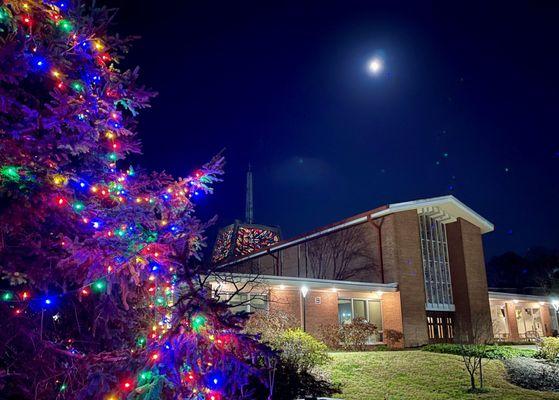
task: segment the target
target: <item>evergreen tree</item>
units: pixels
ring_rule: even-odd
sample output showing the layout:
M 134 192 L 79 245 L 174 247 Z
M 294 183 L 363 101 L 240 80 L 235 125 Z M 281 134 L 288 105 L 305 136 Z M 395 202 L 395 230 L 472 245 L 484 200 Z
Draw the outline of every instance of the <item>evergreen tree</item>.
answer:
M 194 216 L 195 197 L 209 194 L 222 172 L 223 160 L 219 156 L 186 178 L 176 179 L 166 174 L 135 170 L 125 158 L 141 149 L 135 133 L 137 112 L 148 106 L 153 93 L 138 85 L 138 70 L 122 70 L 118 67 L 130 41 L 107 33 L 113 10 L 69 4 L 68 0 L 0 1 L 0 256 L 2 328 L 0 332 L 0 391 L 6 399 L 245 399 L 254 398 L 254 391 L 267 392 L 268 365 L 274 356 L 251 337 L 240 333 L 245 317 L 231 314 L 226 305 L 213 300 L 192 265 L 204 246 L 204 223 Z

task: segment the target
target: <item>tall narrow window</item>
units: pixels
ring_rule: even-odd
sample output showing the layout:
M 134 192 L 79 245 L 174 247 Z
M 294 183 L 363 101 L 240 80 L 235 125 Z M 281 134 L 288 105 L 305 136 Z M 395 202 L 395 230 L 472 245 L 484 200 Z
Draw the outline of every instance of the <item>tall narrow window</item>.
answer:
M 426 310 L 454 311 L 448 255 L 448 247 L 445 224 L 443 222 L 450 217 L 436 207 L 426 209 L 422 209 L 419 213 L 419 219 L 422 259 L 426 298 Z

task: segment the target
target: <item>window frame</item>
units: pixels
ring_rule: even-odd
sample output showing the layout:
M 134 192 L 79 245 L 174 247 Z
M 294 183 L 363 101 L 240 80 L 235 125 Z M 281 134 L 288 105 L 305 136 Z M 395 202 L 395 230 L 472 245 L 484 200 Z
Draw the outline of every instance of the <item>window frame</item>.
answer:
M 244 310 L 235 311 L 235 313 L 245 312 L 248 313 L 252 313 L 258 311 L 269 311 L 269 292 L 263 293 L 239 292 L 241 293 L 227 292 L 219 292 L 216 296 L 228 296 L 227 305 L 231 306 L 230 302 L 235 295 L 246 295 L 247 299 L 242 306 L 247 308 Z M 254 297 L 265 298 L 265 308 L 256 308 L 251 303 Z M 233 306 L 229 308 L 239 307 L 241 306 Z M 254 311 L 252 308 L 254 307 Z
M 351 298 L 343 297 L 338 297 L 338 322 L 341 327 L 343 324 L 339 316 L 339 304 L 340 300 L 350 301 L 351 307 L 351 322 L 355 318 L 354 305 L 354 300 L 361 301 L 365 301 L 365 313 L 368 318 L 364 318 L 369 322 L 369 317 L 370 313 L 369 308 L 369 302 L 378 302 L 380 305 L 380 318 L 382 325 L 381 329 L 378 330 L 379 341 L 369 341 L 368 344 L 378 344 L 383 343 L 384 337 L 384 315 L 382 303 L 382 299 L 374 299 L 359 297 L 349 297 Z

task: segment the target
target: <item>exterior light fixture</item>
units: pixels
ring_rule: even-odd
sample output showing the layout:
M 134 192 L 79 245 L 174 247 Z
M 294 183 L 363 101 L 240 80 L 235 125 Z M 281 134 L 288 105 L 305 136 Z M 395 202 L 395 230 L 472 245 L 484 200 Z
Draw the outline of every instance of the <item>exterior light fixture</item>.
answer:
M 337 288 L 333 287 L 335 288 L 330 289 L 332 290 L 332 292 L 336 293 L 338 291 Z
M 378 290 L 377 292 L 376 290 L 376 294 L 379 298 L 382 297 L 383 293 L 382 291 Z
M 514 304 L 518 304 L 519 302 L 519 300 L 515 299 L 513 301 Z
M 280 286 L 279 284 L 279 289 L 282 290 L 283 290 L 287 287 L 285 285 L 281 284 Z
M 553 300 L 552 301 L 552 305 L 556 312 L 559 311 L 559 300 L 555 299 Z
M 303 286 L 299 289 L 302 297 L 301 302 L 302 308 L 301 306 L 302 316 L 302 325 L 303 331 L 307 332 L 306 331 L 306 297 L 308 293 L 309 289 L 307 286 Z
M 544 306 L 545 304 L 545 302 L 541 301 L 539 303 L 540 306 Z

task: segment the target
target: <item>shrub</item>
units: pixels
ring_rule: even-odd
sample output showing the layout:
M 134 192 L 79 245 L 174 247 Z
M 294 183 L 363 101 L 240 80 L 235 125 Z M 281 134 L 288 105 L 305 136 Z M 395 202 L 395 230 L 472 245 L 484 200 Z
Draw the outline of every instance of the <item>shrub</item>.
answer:
M 299 371 L 297 366 L 288 361 L 281 359 L 275 370 L 274 381 L 273 400 L 290 400 L 302 398 L 332 397 L 335 393 L 341 393 L 341 389 L 340 385 L 331 383 L 328 378 L 321 373 L 311 373 L 307 371 Z M 263 394 L 260 396 L 253 397 L 263 399 L 268 397 Z
M 520 349 L 511 347 L 491 345 L 484 346 L 476 345 L 463 345 L 447 343 L 440 343 L 438 344 L 430 344 L 423 347 L 422 350 L 432 352 L 458 355 L 462 355 L 465 353 L 476 353 L 483 352 L 483 357 L 490 359 L 510 359 L 516 357 L 534 357 L 538 353 L 534 350 L 526 349 Z
M 326 345 L 309 334 L 298 328 L 294 329 L 288 329 L 269 342 L 274 349 L 281 351 L 280 355 L 283 360 L 297 366 L 298 370 L 303 372 L 307 372 L 325 364 L 331 360 L 327 352 L 328 349 Z
M 279 336 L 284 332 L 289 329 L 295 328 L 299 325 L 297 320 L 290 314 L 280 310 L 274 310 L 272 309 L 266 312 L 258 311 L 251 315 L 243 330 L 247 333 L 259 336 L 262 342 L 270 342 Z
M 536 390 L 549 391 L 559 391 L 559 368 L 556 364 L 547 362 L 543 360 L 539 360 L 527 358 L 515 358 L 504 361 L 508 372 L 509 380 L 513 383 L 524 388 Z
M 390 347 L 396 347 L 402 340 L 404 336 L 402 332 L 396 330 L 390 329 L 385 329 L 384 332 L 384 338 Z
M 323 343 L 299 328 L 285 330 L 269 341 L 271 347 L 279 351 L 280 361 L 275 369 L 274 384 L 274 400 L 290 400 L 310 396 L 316 397 L 321 396 L 330 396 L 336 393 L 340 393 L 340 386 L 333 384 L 319 367 L 332 360 L 327 353 L 327 346 Z
M 553 337 L 544 337 L 539 344 L 539 356 L 549 361 L 557 362 L 559 355 L 559 338 Z
M 342 349 L 348 351 L 360 351 L 369 350 L 371 346 L 369 346 L 371 336 L 378 335 L 378 331 L 375 325 L 362 318 L 355 318 L 351 323 L 339 325 L 338 324 L 326 325 L 321 326 L 320 333 L 320 338 L 332 349 Z
M 342 347 L 346 350 L 354 350 L 361 351 L 365 350 L 370 339 L 370 337 L 377 334 L 377 327 L 363 318 L 359 317 L 352 320 L 352 322 L 348 324 L 342 324 L 340 328 L 340 339 Z

